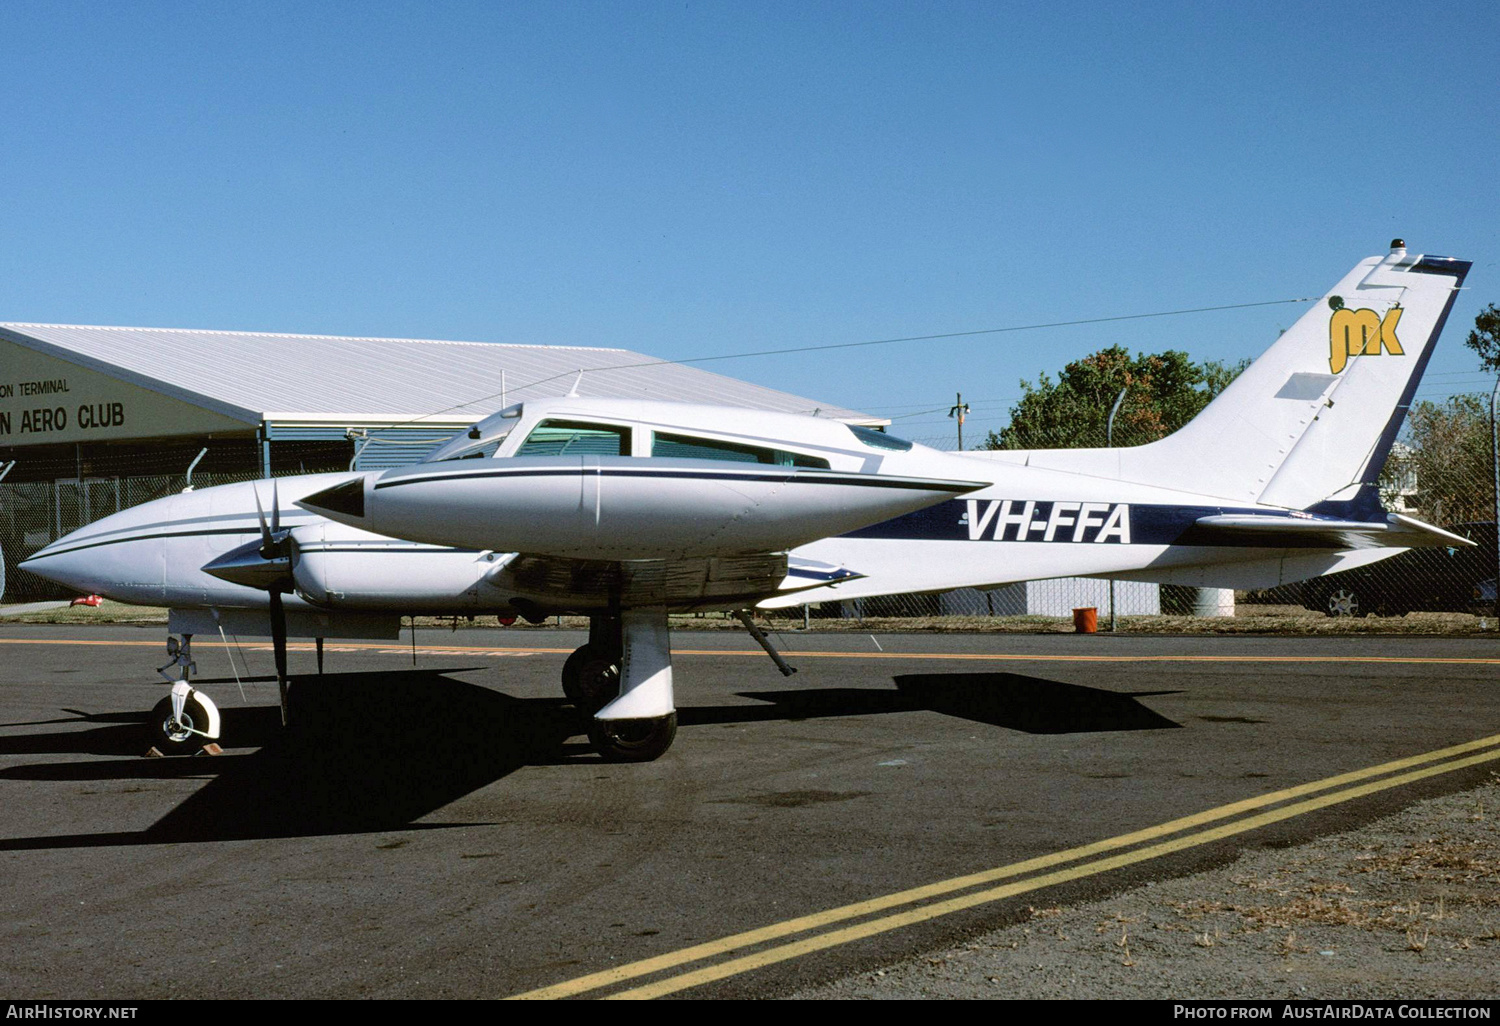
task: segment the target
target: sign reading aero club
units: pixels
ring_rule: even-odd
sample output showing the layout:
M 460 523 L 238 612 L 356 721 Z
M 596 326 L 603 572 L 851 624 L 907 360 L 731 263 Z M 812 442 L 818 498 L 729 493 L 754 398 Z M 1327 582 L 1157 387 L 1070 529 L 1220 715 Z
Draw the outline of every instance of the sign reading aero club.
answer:
M 238 420 L 0 339 L 0 447 L 7 447 L 245 431 L 255 420 Z

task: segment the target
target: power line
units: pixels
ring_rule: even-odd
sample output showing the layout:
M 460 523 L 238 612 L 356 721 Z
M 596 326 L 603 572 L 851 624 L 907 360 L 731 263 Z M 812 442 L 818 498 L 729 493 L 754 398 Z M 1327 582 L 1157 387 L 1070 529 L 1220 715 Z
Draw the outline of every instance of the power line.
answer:
M 652 360 L 629 364 L 572 369 L 505 390 L 518 392 L 573 375 L 672 365 L 684 365 L 755 357 L 826 351 L 894 344 L 945 340 L 965 337 L 1117 322 L 1311 302 L 1318 297 L 1303 297 L 1286 299 L 1222 305 L 1019 325 L 915 336 L 908 336 L 874 340 L 761 350 L 674 360 Z M 500 396 L 505 392 L 495 392 L 402 422 L 407 424 L 459 410 Z

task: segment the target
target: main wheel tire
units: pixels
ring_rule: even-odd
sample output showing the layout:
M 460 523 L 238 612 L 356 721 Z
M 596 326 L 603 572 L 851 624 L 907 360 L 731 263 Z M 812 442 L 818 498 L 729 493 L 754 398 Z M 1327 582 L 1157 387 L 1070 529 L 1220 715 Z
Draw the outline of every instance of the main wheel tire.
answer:
M 573 652 L 565 662 L 562 673 L 562 684 L 565 695 L 585 715 L 591 716 L 619 695 L 620 657 L 600 646 L 586 644 Z
M 1325 606 L 1326 611 L 1329 616 L 1338 617 L 1342 616 L 1361 617 L 1368 615 L 1369 610 L 1361 602 L 1359 594 L 1355 589 L 1348 587 L 1338 587 L 1331 590 L 1327 596 Z
M 195 696 L 189 695 L 184 705 L 181 725 L 173 720 L 173 704 L 170 696 L 163 699 L 155 705 L 148 720 L 147 729 L 151 744 L 165 755 L 178 755 L 191 754 L 202 748 L 210 739 L 181 728 L 186 727 L 202 730 L 206 730 L 211 718 Z
M 677 715 L 675 711 L 665 716 L 641 719 L 603 720 L 591 719 L 588 730 L 589 741 L 607 762 L 626 763 L 639 763 L 653 761 L 665 753 L 673 743 L 677 727 Z

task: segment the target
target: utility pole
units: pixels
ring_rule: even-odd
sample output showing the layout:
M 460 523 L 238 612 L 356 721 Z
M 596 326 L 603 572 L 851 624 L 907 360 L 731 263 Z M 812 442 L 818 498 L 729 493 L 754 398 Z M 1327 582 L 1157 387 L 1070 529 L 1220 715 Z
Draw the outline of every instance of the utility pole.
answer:
M 1497 376 L 1496 386 L 1492 393 L 1490 416 L 1492 441 L 1492 467 L 1494 478 L 1494 507 L 1496 523 L 1496 575 L 1497 586 L 1494 610 L 1498 626 L 1500 626 L 1500 428 L 1497 428 L 1497 400 L 1500 400 L 1500 376 Z
M 1112 427 L 1116 415 L 1128 390 L 1128 387 L 1122 388 L 1113 404 L 1107 419 L 1106 434 L 1106 448 L 1112 448 Z M 1112 577 L 1109 582 L 1110 628 L 1112 633 L 1117 631 L 1115 582 Z
M 958 451 L 964 451 L 962 428 L 966 417 L 969 411 L 969 406 L 962 401 L 961 393 L 956 393 L 956 404 L 950 408 L 949 417 L 957 420 L 957 431 Z

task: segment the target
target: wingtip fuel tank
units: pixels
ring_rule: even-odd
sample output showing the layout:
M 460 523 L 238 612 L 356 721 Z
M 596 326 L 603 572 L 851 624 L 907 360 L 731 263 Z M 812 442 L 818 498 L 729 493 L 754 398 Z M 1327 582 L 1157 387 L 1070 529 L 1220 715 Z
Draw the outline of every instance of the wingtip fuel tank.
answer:
M 783 550 L 879 522 L 985 487 L 987 483 L 704 460 L 582 456 L 578 457 L 524 457 L 484 461 L 455 461 L 451 467 L 430 464 L 367 475 L 306 497 L 298 505 L 337 521 L 395 537 L 438 544 L 598 560 L 671 559 Z

